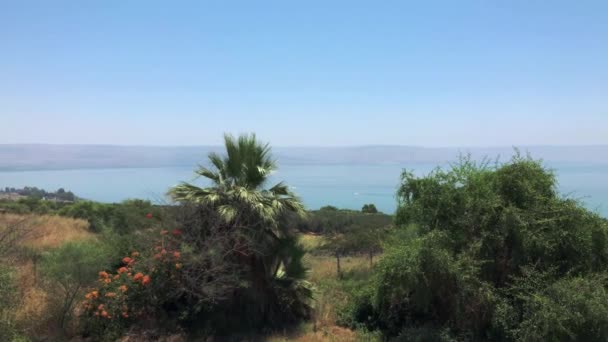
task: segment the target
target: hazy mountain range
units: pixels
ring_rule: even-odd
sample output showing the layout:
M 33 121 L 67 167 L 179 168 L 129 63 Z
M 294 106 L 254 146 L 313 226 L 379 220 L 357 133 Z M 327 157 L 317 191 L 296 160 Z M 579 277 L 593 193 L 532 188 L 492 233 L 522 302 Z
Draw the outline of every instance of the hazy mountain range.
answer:
M 0 171 L 21 170 L 100 168 L 164 167 L 175 166 L 193 166 L 206 160 L 206 156 L 210 151 L 222 152 L 222 146 L 186 146 L 182 147 L 162 146 L 74 145 L 17 144 L 0 144 Z M 403 146 L 355 146 L 353 147 L 274 147 L 273 152 L 279 163 L 291 165 L 300 164 L 325 164 L 440 163 L 456 160 L 459 155 L 469 153 L 476 159 L 486 157 L 503 160 L 508 158 L 515 152 L 513 147 L 432 148 Z M 534 158 L 541 158 L 549 162 L 573 162 L 608 163 L 608 144 L 598 146 L 523 146 L 518 149 L 523 152 L 530 152 Z

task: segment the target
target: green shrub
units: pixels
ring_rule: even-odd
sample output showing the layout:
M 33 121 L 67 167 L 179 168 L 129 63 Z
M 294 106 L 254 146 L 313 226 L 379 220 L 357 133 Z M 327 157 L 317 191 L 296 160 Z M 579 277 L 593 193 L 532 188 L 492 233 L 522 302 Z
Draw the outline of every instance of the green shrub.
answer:
M 92 285 L 96 279 L 99 268 L 109 265 L 113 251 L 111 247 L 96 241 L 83 241 L 79 242 L 69 242 L 44 254 L 41 261 L 40 269 L 48 284 L 48 288 L 54 298 L 54 308 L 59 326 L 65 330 L 73 315 L 74 307 L 79 301 L 86 288 Z
M 17 214 L 26 214 L 30 213 L 30 208 L 25 204 L 18 202 L 6 200 L 2 200 L 4 201 L 0 201 L 0 208 L 4 209 L 8 212 L 14 213 Z
M 448 170 L 437 169 L 421 179 L 404 171 L 398 195 L 400 203 L 395 220 L 401 228 L 388 239 L 388 247 L 375 273 L 374 297 L 371 309 L 368 302 L 359 306 L 377 314 L 377 327 L 388 337 L 398 337 L 405 340 L 443 340 L 451 338 L 458 340 L 532 341 L 545 340 L 606 340 L 608 304 L 605 293 L 608 262 L 608 221 L 582 207 L 578 201 L 559 198 L 554 174 L 537 161 L 517 155 L 508 163 L 491 167 L 486 163 L 478 164 L 466 158 Z M 358 322 L 364 322 L 355 309 L 350 314 Z
M 445 233 L 433 232 L 422 237 L 414 239 L 405 244 L 390 248 L 378 265 L 376 275 L 376 284 L 375 305 L 379 318 L 379 326 L 391 336 L 399 335 L 405 327 L 415 327 L 436 326 L 440 330 L 448 326 L 457 333 L 481 335 L 490 322 L 494 294 L 490 286 L 478 278 L 479 263 L 472 259 L 468 253 L 453 255 L 447 247 L 451 242 Z
M 513 306 L 511 310 L 518 310 L 514 312 L 522 317 L 521 322 L 512 326 L 506 334 L 519 341 L 608 341 L 608 279 L 606 275 L 601 275 L 589 275 L 585 277 L 569 277 L 561 279 L 544 288 L 537 289 L 529 288 L 519 289 L 516 299 L 524 303 L 521 307 Z
M 349 297 L 348 300 L 344 306 L 338 308 L 338 315 L 337 324 L 354 329 L 361 329 L 371 331 L 378 329 L 378 313 L 374 305 L 374 286 L 368 282 L 359 282 L 353 287 L 346 289 Z
M 194 308 L 189 306 L 186 300 L 185 282 L 191 280 L 188 273 L 191 260 L 198 256 L 192 256 L 189 251 L 183 249 L 180 230 L 167 231 L 162 229 L 159 235 L 144 244 L 145 248 L 142 252 L 132 251 L 112 267 L 103 269 L 99 272 L 97 286 L 91 288 L 84 297 L 84 306 L 85 312 L 83 316 L 85 331 L 96 339 L 113 340 L 120 337 L 122 333 L 134 323 L 153 322 L 158 327 L 165 326 L 176 323 L 177 319 L 184 319 Z

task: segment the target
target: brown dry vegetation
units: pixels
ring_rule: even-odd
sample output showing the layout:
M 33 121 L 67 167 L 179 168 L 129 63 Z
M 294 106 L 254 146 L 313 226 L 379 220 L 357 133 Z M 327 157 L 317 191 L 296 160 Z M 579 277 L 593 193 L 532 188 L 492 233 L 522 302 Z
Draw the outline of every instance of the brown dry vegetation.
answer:
M 316 331 L 301 332 L 297 333 L 277 335 L 272 336 L 267 339 L 267 342 L 282 342 L 286 341 L 307 342 L 323 342 L 327 341 L 332 342 L 342 342 L 361 341 L 362 339 L 358 337 L 356 333 L 348 329 L 333 325 L 321 328 Z M 308 325 L 306 325 L 305 329 L 313 329 Z
M 57 247 L 63 243 L 71 241 L 76 241 L 90 238 L 94 238 L 94 234 L 88 231 L 88 222 L 82 220 L 57 216 L 43 215 L 44 216 L 32 215 L 0 214 L 0 231 L 21 222 L 28 227 L 31 231 L 20 243 L 21 245 L 40 250 Z
M 17 273 L 20 297 L 18 309 L 15 313 L 17 324 L 31 334 L 49 333 L 45 323 L 50 320 L 49 313 L 50 295 L 40 283 L 38 279 L 34 255 L 50 248 L 57 247 L 66 242 L 95 238 L 95 235 L 88 231 L 88 223 L 83 220 L 54 216 L 21 215 L 9 214 L 0 214 L 0 233 L 13 229 L 21 229 L 24 233 L 16 242 L 17 248 L 12 249 L 10 254 L 4 257 L 13 261 Z

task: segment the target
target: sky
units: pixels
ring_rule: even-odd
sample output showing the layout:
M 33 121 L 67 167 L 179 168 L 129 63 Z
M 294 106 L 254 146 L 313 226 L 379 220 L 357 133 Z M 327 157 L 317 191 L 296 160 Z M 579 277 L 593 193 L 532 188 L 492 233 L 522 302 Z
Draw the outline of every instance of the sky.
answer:
M 229 1 L 55 1 L 0 0 L 0 143 L 117 144 L 140 145 L 198 145 L 221 144 L 223 133 L 256 132 L 259 137 L 277 146 L 408 145 L 421 146 L 608 145 L 608 1 L 466 1 Z

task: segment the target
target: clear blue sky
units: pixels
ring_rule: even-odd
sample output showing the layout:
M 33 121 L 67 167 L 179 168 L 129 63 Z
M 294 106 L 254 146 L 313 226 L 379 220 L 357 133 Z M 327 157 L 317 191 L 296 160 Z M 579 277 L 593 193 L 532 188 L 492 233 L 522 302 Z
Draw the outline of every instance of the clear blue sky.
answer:
M 608 144 L 608 1 L 328 1 L 96 1 L 53 1 L 0 0 L 0 143 L 74 143 L 192 145 L 220 143 L 222 132 L 254 132 L 275 145 L 350 145 L 389 144 L 433 146 L 476 146 L 556 144 Z

